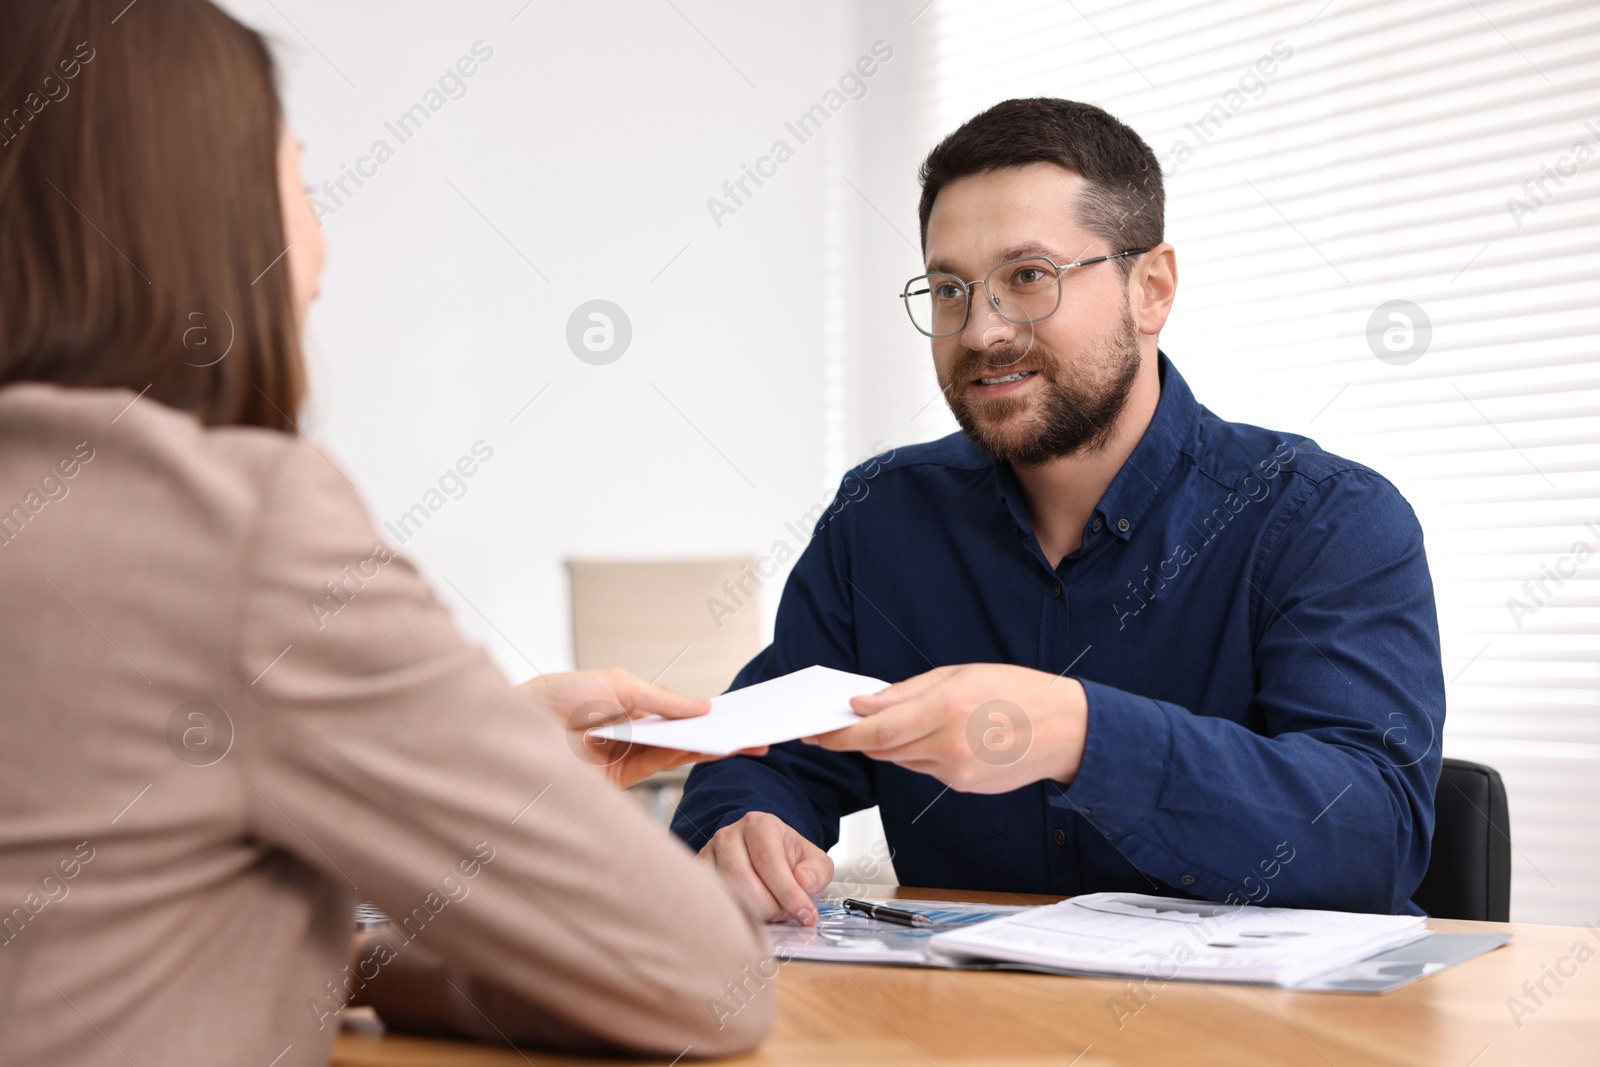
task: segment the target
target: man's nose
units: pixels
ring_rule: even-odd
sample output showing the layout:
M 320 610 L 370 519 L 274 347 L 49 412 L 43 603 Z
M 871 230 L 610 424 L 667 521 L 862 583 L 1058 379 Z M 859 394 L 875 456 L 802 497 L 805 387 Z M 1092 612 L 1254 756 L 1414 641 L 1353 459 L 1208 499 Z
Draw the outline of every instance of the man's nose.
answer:
M 982 351 L 1011 343 L 1015 336 L 1016 326 L 1002 317 L 990 296 L 986 285 L 975 283 L 971 292 L 967 321 L 961 333 L 962 344 L 970 351 Z

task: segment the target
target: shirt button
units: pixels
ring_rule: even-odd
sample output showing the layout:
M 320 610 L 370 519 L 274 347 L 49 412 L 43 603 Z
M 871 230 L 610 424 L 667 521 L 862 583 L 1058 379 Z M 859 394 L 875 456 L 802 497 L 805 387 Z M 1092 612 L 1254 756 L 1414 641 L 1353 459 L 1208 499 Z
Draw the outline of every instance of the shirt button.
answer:
M 1066 835 L 1063 829 L 1058 829 L 1054 831 L 1054 839 L 1057 846 L 1064 846 L 1066 843 Z
M 1103 527 L 1103 520 L 1097 516 L 1092 525 L 1092 530 L 1097 532 Z
M 1130 526 L 1129 521 L 1125 518 L 1119 518 L 1117 522 L 1117 529 L 1121 532 L 1127 532 Z
M 1191 874 L 1183 874 L 1179 880 L 1181 885 L 1188 886 L 1193 885 L 1197 878 Z
M 1059 598 L 1062 594 L 1062 588 L 1060 583 L 1053 583 L 1051 590 L 1051 594 L 1053 598 Z

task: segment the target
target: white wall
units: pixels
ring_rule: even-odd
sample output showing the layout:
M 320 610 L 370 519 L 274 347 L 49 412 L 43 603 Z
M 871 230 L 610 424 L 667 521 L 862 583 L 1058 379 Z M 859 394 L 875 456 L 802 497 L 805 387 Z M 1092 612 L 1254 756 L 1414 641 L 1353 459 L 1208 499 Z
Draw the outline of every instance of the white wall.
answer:
M 785 524 L 828 498 L 838 475 L 866 449 L 843 436 L 841 346 L 824 338 L 825 265 L 838 260 L 838 206 L 825 182 L 871 115 L 904 86 L 912 64 L 898 53 L 804 145 L 785 129 L 886 33 L 841 4 L 757 5 L 686 0 L 574 5 L 516 1 L 463 4 L 235 0 L 228 7 L 277 42 L 289 118 L 305 147 L 303 176 L 321 201 L 330 259 L 309 327 L 315 395 L 303 427 L 363 488 L 379 522 L 398 520 L 478 440 L 493 448 L 493 458 L 404 545 L 455 607 L 460 624 L 516 678 L 571 665 L 564 557 L 657 557 L 770 551 L 779 539 L 800 546 Z M 632 322 L 632 344 L 614 364 L 580 362 L 565 341 L 569 314 L 595 297 L 617 303 Z M 406 143 L 388 128 L 478 42 L 493 53 Z M 781 138 L 795 154 L 718 225 L 705 203 L 762 156 Z M 346 195 L 321 188 L 358 164 L 381 138 L 395 153 Z M 774 612 L 782 576 L 765 589 L 764 614 Z M 825 377 L 836 412 L 825 411 Z

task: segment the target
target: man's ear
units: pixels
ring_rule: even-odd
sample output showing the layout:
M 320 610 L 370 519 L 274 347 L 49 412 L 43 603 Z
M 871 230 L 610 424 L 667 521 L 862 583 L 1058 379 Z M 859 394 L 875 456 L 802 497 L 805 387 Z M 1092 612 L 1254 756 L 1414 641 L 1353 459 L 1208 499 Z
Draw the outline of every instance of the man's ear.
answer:
M 1177 274 L 1175 250 L 1170 244 L 1163 242 L 1141 257 L 1129 280 L 1131 307 L 1136 326 L 1141 334 L 1155 336 L 1162 329 L 1171 310 L 1177 288 Z

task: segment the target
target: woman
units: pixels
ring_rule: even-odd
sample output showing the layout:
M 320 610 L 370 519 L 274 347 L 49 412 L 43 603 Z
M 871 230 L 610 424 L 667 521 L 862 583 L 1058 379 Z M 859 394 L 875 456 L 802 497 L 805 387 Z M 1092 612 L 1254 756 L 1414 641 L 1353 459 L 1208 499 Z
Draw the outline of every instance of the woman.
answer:
M 344 476 L 294 430 L 304 382 L 299 336 L 320 268 L 323 242 L 297 179 L 297 149 L 283 118 L 263 41 L 205 0 L 70 0 L 0 6 L 0 104 L 19 106 L 0 118 L 0 569 L 10 627 L 0 650 L 4 732 L 0 795 L 0 1040 L 7 1062 L 35 1064 L 326 1064 L 344 1004 L 359 995 L 395 1024 L 571 1047 L 699 1056 L 749 1049 L 771 1025 L 771 992 L 729 1002 L 726 990 L 763 962 L 763 941 L 714 874 L 613 788 L 690 756 L 639 749 L 586 766 L 557 718 L 605 707 L 682 716 L 707 708 L 614 671 L 543 677 L 514 693 L 480 650 L 465 644 L 418 573 L 384 545 Z M 352 906 L 369 899 L 394 918 L 352 959 Z

